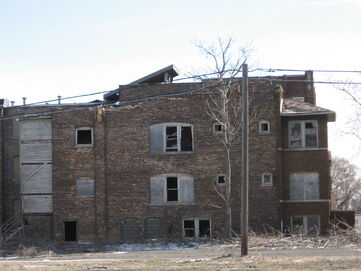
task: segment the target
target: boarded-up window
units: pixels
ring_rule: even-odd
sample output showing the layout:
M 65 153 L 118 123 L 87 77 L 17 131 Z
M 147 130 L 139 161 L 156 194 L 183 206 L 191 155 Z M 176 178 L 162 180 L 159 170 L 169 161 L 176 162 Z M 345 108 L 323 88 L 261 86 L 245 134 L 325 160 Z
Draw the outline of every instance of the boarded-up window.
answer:
M 303 174 L 291 174 L 290 183 L 290 199 L 293 200 L 316 200 L 320 198 L 319 191 L 319 174 L 317 173 L 307 173 Z
M 122 240 L 128 242 L 134 242 L 138 240 L 139 238 L 139 232 L 138 221 L 135 219 L 125 219 L 127 220 L 123 220 L 121 226 L 121 232 Z
M 291 231 L 295 233 L 309 235 L 318 234 L 320 229 L 320 217 L 318 216 L 292 216 L 291 219 Z
M 77 183 L 76 196 L 79 197 L 94 197 L 94 180 L 88 179 L 80 179 L 76 181 L 78 182 Z
M 162 238 L 163 234 L 163 230 L 161 220 L 159 219 L 146 219 L 145 222 L 144 234 L 145 239 L 157 239 Z
M 52 200 L 52 196 L 50 195 L 23 195 L 23 205 L 22 203 L 24 213 L 51 213 L 53 210 Z
M 188 152 L 193 150 L 193 137 L 192 126 L 189 124 L 173 123 L 171 124 L 158 124 L 150 126 L 150 152 L 153 153 L 176 152 Z
M 194 181 L 192 177 L 185 175 L 175 174 L 177 175 L 169 175 L 171 176 L 163 175 L 158 176 L 150 178 L 150 200 L 151 204 L 179 203 L 189 204 L 194 202 Z

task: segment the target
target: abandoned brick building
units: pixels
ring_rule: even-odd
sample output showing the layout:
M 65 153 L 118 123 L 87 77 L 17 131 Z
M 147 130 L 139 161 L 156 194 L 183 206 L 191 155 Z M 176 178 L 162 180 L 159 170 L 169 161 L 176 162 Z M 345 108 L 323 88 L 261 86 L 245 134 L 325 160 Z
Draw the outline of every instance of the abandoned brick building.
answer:
M 56 104 L 9 106 L 5 99 L 1 99 L 0 116 L 0 171 L 1 193 L 0 216 L 4 238 L 9 238 L 22 228 L 27 237 L 57 241 L 98 242 L 125 242 L 158 238 L 223 237 L 225 209 L 214 207 L 224 203 L 211 187 L 224 185 L 224 149 L 217 136 L 223 130 L 207 113 L 204 106 L 205 92 L 200 91 L 200 83 L 171 83 L 177 72 L 173 66 L 168 67 L 104 95 L 104 101 L 82 104 Z M 250 123 L 249 166 L 250 170 L 249 199 L 250 229 L 261 230 L 266 225 L 282 230 L 300 227 L 306 232 L 315 227 L 323 233 L 329 228 L 330 198 L 329 153 L 327 139 L 327 122 L 335 120 L 335 113 L 316 106 L 312 72 L 308 71 L 304 74 L 273 77 L 250 78 L 251 111 L 259 111 Z M 240 232 L 240 201 L 241 147 L 240 139 L 232 150 L 233 167 L 232 218 L 234 232 Z

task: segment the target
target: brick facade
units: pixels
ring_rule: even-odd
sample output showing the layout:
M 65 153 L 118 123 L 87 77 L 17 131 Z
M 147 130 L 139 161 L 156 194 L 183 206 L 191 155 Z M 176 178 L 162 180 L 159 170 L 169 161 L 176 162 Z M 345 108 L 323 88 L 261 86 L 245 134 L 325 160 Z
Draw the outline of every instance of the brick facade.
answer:
M 223 237 L 225 220 L 224 209 L 213 207 L 225 205 L 212 188 L 217 175 L 225 172 L 224 153 L 223 147 L 213 130 L 214 121 L 207 114 L 204 101 L 207 96 L 203 90 L 182 95 L 173 95 L 201 88 L 201 84 L 189 83 L 173 84 L 132 85 L 119 87 L 119 103 L 110 105 L 66 105 L 31 107 L 7 107 L 1 123 L 2 157 L 1 178 L 3 190 L 2 196 L 3 219 L 7 220 L 14 211 L 15 201 L 20 199 L 20 181 L 14 173 L 14 158 L 19 156 L 19 140 L 16 136 L 16 119 L 28 114 L 45 114 L 52 119 L 52 180 L 53 212 L 44 216 L 40 214 L 26 214 L 27 227 L 37 234 L 38 238 L 53 239 L 58 242 L 64 241 L 65 222 L 76 222 L 76 241 L 81 242 L 121 242 L 129 239 L 140 240 L 147 238 L 148 230 L 145 226 L 150 220 L 159 222 L 159 237 L 166 239 L 179 239 L 183 237 L 183 220 L 210 220 L 211 237 Z M 260 81 L 250 80 L 251 114 L 250 126 L 249 199 L 250 229 L 261 232 L 268 225 L 277 229 L 290 226 L 290 216 L 319 215 L 321 231 L 326 232 L 328 227 L 330 190 L 329 165 L 327 146 L 327 114 L 282 115 L 283 97 L 303 97 L 311 104 L 315 103 L 313 84 L 296 82 L 282 83 L 283 92 L 268 80 Z M 150 128 L 153 124 L 182 123 L 191 125 L 193 133 L 193 148 L 192 152 L 150 153 Z M 185 204 L 151 204 L 151 177 L 167 175 L 191 176 L 194 184 L 194 202 Z M 318 120 L 318 148 L 311 150 L 289 150 L 288 145 L 288 121 L 297 120 Z M 308 202 L 290 202 L 290 174 L 297 172 L 317 172 L 319 176 L 319 186 L 320 200 Z M 233 229 L 240 232 L 241 135 L 232 149 L 232 215 Z M 77 180 L 84 178 L 94 180 L 94 196 L 84 197 L 77 195 Z M 93 136 L 92 146 L 80 146 L 76 144 L 76 131 L 80 128 L 91 129 Z M 270 123 L 270 133 L 259 133 L 259 123 L 262 119 Z M 263 186 L 261 180 L 263 173 L 272 174 L 273 186 Z M 312 74 L 307 74 L 298 79 L 312 79 Z

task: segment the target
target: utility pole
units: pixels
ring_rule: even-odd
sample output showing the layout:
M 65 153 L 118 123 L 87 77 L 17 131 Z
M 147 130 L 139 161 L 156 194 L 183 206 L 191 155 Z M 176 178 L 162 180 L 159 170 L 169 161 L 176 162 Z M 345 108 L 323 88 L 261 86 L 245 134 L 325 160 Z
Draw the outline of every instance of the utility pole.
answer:
M 248 65 L 243 63 L 242 72 L 242 128 L 242 162 L 241 195 L 241 255 L 244 256 L 248 255 L 248 194 L 249 172 L 249 168 L 248 164 L 249 158 L 248 151 L 249 141 L 248 137 L 249 115 L 248 86 Z

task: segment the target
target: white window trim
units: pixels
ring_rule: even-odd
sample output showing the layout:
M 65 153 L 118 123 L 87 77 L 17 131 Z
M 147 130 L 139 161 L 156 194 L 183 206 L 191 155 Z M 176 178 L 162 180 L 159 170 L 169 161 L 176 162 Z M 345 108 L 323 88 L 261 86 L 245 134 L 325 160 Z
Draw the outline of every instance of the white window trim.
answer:
M 75 146 L 78 147 L 93 147 L 94 143 L 94 129 L 90 127 L 79 127 L 81 128 L 77 128 L 75 132 Z M 80 130 L 91 130 L 91 142 L 93 143 L 89 144 L 78 144 L 78 131 L 82 131 Z
M 191 239 L 194 238 L 199 238 L 203 239 L 212 238 L 212 222 L 210 218 L 186 218 L 182 220 L 182 226 L 183 238 Z M 199 237 L 199 221 L 202 220 L 208 220 L 210 224 L 210 236 L 208 237 Z M 187 220 L 194 220 L 195 224 L 195 237 L 187 237 L 185 236 L 184 221 Z
M 215 181 L 217 186 L 225 186 L 226 184 L 226 175 L 222 173 L 218 174 L 217 173 L 216 180 Z M 224 176 L 225 183 L 220 183 L 219 184 L 218 179 L 220 176 Z
M 163 152 L 168 154 L 177 153 L 189 153 L 193 152 L 194 148 L 194 139 L 193 126 L 192 124 L 184 123 L 179 123 L 176 122 L 172 123 L 165 123 L 159 124 L 163 126 L 163 135 L 164 141 L 163 148 Z M 192 141 L 192 151 L 181 151 L 181 127 L 191 127 Z M 169 152 L 167 150 L 167 139 L 166 128 L 170 126 L 176 126 L 177 128 L 177 151 Z
M 308 227 L 308 217 L 317 217 L 318 219 L 317 230 L 320 231 L 320 215 L 295 215 L 290 217 L 291 227 L 292 232 L 293 230 L 293 218 L 296 217 L 302 217 L 303 219 L 303 234 L 306 235 L 307 235 L 309 230 Z
M 269 134 L 271 133 L 271 129 L 270 122 L 266 120 L 261 120 L 259 123 L 259 134 Z M 266 131 L 262 131 L 262 124 L 268 124 L 268 130 Z
M 216 135 L 220 135 L 224 133 L 224 126 L 220 123 L 216 122 L 218 123 L 214 123 L 213 126 L 213 134 Z M 215 127 L 218 125 L 222 126 L 221 127 L 221 131 L 216 131 Z
M 261 185 L 264 186 L 274 186 L 273 179 L 273 174 L 270 172 L 264 172 L 263 174 L 262 172 L 261 179 Z M 264 177 L 266 176 L 270 176 L 271 183 L 265 183 L 264 181 Z
M 319 145 L 319 141 L 318 137 L 319 133 L 318 128 L 318 121 L 316 120 L 297 120 L 293 121 L 289 121 L 288 124 L 288 145 L 289 149 L 299 149 L 297 150 L 304 149 L 310 149 L 308 148 L 318 149 Z M 315 124 L 316 132 L 316 146 L 308 147 L 306 146 L 305 133 L 305 123 L 308 122 L 312 122 Z M 300 136 L 301 140 L 301 147 L 291 147 L 291 135 L 290 137 L 291 131 L 290 133 L 292 123 L 301 123 L 301 132 Z

